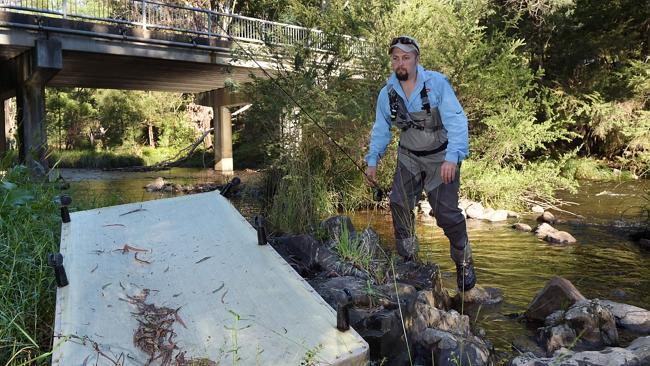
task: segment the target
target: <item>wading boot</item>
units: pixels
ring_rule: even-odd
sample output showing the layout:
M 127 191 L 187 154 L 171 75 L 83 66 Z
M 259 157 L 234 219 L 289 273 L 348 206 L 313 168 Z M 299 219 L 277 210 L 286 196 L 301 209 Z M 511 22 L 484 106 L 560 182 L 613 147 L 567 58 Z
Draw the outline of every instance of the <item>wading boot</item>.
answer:
M 477 280 L 472 260 L 461 264 L 456 264 L 457 284 L 459 291 L 465 292 L 471 290 L 476 284 Z

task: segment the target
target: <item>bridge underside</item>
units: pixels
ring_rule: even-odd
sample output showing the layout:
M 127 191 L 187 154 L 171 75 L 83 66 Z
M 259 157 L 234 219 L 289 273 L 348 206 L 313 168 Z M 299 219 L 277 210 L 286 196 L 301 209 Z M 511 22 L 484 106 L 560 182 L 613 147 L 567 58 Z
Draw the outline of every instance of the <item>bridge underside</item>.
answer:
M 222 89 L 228 80 L 237 83 L 249 81 L 251 72 L 258 75 L 263 74 L 253 62 L 234 62 L 231 53 L 231 43 L 222 40 L 193 38 L 188 41 L 187 36 L 102 24 L 98 24 L 54 18 L 46 18 L 0 11 L 0 106 L 5 99 L 16 96 L 18 109 L 17 114 L 20 158 L 26 163 L 37 162 L 46 167 L 45 157 L 47 148 L 44 124 L 45 117 L 44 86 L 59 87 L 78 87 L 199 93 L 208 92 L 208 96 L 199 98 L 214 109 L 216 169 L 227 172 L 232 170 L 232 152 L 230 136 L 216 135 L 230 133 L 228 106 L 243 104 L 242 100 L 224 96 L 228 94 Z M 0 154 L 6 147 L 6 129 L 0 129 Z M 268 68 L 268 63 L 261 63 Z

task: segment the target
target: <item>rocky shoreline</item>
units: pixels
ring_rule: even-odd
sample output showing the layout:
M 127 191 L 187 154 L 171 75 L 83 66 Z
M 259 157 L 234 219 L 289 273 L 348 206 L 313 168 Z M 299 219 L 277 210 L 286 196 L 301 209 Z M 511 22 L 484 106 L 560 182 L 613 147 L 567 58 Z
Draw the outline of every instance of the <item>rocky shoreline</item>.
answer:
M 283 236 L 272 239 L 271 244 L 312 286 L 334 309 L 346 308 L 349 314 L 349 323 L 370 345 L 371 365 L 436 365 L 441 366 L 482 365 L 541 366 L 573 365 L 577 366 L 602 365 L 641 366 L 650 364 L 650 312 L 644 309 L 607 300 L 587 299 L 567 280 L 557 277 L 550 280 L 531 302 L 526 311 L 518 316 L 518 320 L 537 330 L 529 336 L 533 341 L 523 346 L 513 340 L 513 353 L 509 356 L 497 352 L 483 330 L 462 309 L 470 303 L 479 303 L 483 306 L 500 302 L 503 298 L 501 290 L 490 288 L 473 290 L 465 294 L 464 298 L 453 289 L 445 289 L 442 284 L 440 269 L 436 264 L 409 262 L 389 256 L 381 247 L 376 233 L 369 227 L 358 233 L 347 216 L 336 216 L 320 223 L 320 230 L 323 234 L 319 240 L 310 235 Z M 369 259 L 366 266 L 343 259 L 336 248 L 342 240 L 353 243 Z M 624 343 L 618 335 L 622 332 L 637 338 L 625 347 L 620 347 Z

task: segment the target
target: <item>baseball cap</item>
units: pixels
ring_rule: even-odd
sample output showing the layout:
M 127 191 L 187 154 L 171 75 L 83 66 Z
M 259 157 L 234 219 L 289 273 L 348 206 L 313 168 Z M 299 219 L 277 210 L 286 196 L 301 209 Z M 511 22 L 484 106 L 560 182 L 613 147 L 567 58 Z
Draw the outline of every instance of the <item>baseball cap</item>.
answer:
M 392 39 L 388 53 L 390 54 L 394 48 L 398 48 L 405 52 L 414 52 L 419 55 L 419 46 L 416 40 L 409 36 L 400 36 Z

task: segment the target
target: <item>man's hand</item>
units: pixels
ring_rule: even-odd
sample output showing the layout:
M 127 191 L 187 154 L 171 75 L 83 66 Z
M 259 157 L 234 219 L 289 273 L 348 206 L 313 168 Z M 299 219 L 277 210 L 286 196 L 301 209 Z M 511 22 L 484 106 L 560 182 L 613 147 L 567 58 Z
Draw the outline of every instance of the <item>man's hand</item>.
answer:
M 440 171 L 441 169 L 441 175 L 443 183 L 447 184 L 451 183 L 454 179 L 456 174 L 457 164 L 454 163 L 449 161 L 445 161 L 442 165 Z
M 378 186 L 377 185 L 376 178 L 376 166 L 368 166 L 365 173 L 366 177 L 366 182 L 369 186 L 374 187 Z

